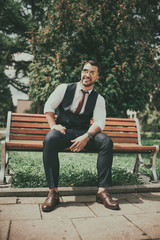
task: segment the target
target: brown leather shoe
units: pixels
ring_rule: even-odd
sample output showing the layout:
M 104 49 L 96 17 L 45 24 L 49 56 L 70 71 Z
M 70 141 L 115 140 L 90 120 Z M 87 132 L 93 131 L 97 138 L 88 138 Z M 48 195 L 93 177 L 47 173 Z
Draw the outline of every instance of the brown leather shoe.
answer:
M 119 204 L 117 202 L 113 201 L 113 200 L 109 193 L 108 194 L 105 190 L 101 192 L 96 194 L 96 202 L 103 204 L 104 204 L 105 207 L 113 210 L 120 210 Z
M 54 210 L 55 206 L 59 203 L 59 193 L 57 193 L 57 192 L 53 190 L 54 191 L 49 192 L 49 193 L 45 201 L 42 205 L 42 211 L 46 212 L 50 212 L 50 211 Z

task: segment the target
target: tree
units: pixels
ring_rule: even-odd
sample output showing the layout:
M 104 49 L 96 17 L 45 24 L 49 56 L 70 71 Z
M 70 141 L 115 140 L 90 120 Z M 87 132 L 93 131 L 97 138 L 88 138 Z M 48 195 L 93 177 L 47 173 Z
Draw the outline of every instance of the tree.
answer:
M 148 19 L 145 15 L 145 1 L 142 9 L 142 1 L 137 1 L 121 0 L 117 1 L 109 0 L 108 1 L 102 0 L 98 1 L 92 0 L 91 1 L 83 0 L 75 1 L 67 0 L 54 1 L 54 3 L 48 14 L 45 24 L 36 32 L 32 32 L 30 42 L 34 60 L 30 67 L 30 94 L 35 100 L 43 105 L 49 95 L 60 82 L 74 82 L 79 80 L 81 65 L 85 60 L 92 59 L 98 60 L 102 64 L 101 76 L 97 86 L 98 90 L 106 98 L 107 112 L 109 116 L 126 116 L 126 110 L 129 109 L 137 111 L 142 111 L 145 107 L 152 93 L 157 86 L 158 80 L 155 70 L 157 64 L 154 58 L 157 52 L 155 43 L 156 43 L 153 27 L 155 18 L 158 20 L 158 13 L 155 12 L 156 2 L 147 1 L 152 6 L 146 11 L 150 13 Z M 150 24 L 149 20 L 153 23 L 144 27 L 144 24 Z M 154 20 L 149 17 L 154 14 Z M 153 8 L 155 13 L 152 13 Z M 139 2 L 141 3 L 139 8 Z
M 7 86 L 5 81 L 0 81 L 0 104 L 1 102 L 0 109 L 0 124 L 2 120 L 3 117 L 5 123 L 6 123 L 6 119 L 8 110 L 13 111 L 15 110 L 15 108 L 13 104 L 12 99 L 11 93 L 9 87 Z
M 0 6 L 1 4 L 0 13 L 0 72 L 1 76 L 0 83 L 1 93 L 5 93 L 7 88 L 8 98 L 11 98 L 9 87 L 10 85 L 18 90 L 28 94 L 28 88 L 27 84 L 22 83 L 21 80 L 24 77 L 28 76 L 28 66 L 32 61 L 16 61 L 14 56 L 18 53 L 25 53 L 32 54 L 28 46 L 28 42 L 29 32 L 34 29 L 36 31 L 39 27 L 45 15 L 44 12 L 44 8 L 43 4 L 48 1 L 40 0 L 42 1 L 34 0 L 36 1 L 28 0 L 0 0 Z M 13 66 L 15 70 L 15 76 L 11 77 L 8 77 L 5 72 L 6 68 L 11 67 L 9 66 Z M 6 96 L 2 96 L 4 97 L 0 99 L 1 101 L 1 105 L 6 105 L 6 110 L 5 112 L 12 109 L 9 104 L 6 104 Z M 12 101 L 11 99 L 7 101 Z
M 23 84 L 20 82 L 18 76 L 20 72 L 23 73 L 23 76 L 26 76 L 27 70 L 27 63 L 24 61 L 19 62 L 15 61 L 14 54 L 17 53 L 22 52 L 26 52 L 25 50 L 27 49 L 25 43 L 25 33 L 27 32 L 27 28 L 28 22 L 23 16 L 21 12 L 21 6 L 20 2 L 19 2 L 8 0 L 4 1 L 0 1 L 1 7 L 0 29 L 1 34 L 0 35 L 0 40 L 1 44 L 0 51 L 2 57 L 1 60 L 1 67 L 3 64 L 3 68 L 2 71 L 5 76 L 5 68 L 8 66 L 12 66 L 16 69 L 16 73 L 14 77 L 9 79 L 6 75 L 6 81 L 11 85 L 19 90 L 20 90 L 26 93 L 28 92 L 28 88 Z

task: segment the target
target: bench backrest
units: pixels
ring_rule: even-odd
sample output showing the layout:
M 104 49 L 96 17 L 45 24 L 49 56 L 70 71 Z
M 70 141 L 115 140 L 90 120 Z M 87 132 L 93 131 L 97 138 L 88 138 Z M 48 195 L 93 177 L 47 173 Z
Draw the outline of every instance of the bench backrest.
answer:
M 27 114 L 13 113 L 9 112 L 8 114 L 7 127 L 7 135 L 6 140 L 22 140 L 39 141 L 43 141 L 45 136 L 49 130 L 50 129 L 46 118 L 45 115 L 41 114 Z M 106 118 L 106 122 L 105 127 L 103 132 L 107 134 L 112 139 L 114 143 L 122 143 L 141 144 L 140 139 L 140 130 L 138 124 L 138 120 L 136 119 L 120 118 Z

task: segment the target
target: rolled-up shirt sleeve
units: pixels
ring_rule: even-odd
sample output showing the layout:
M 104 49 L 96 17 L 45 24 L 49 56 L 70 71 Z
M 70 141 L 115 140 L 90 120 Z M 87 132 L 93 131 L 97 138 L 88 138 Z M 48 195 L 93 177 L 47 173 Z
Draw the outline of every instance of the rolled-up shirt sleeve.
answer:
M 104 98 L 100 95 L 98 95 L 97 101 L 94 109 L 93 116 L 93 125 L 95 125 L 99 126 L 101 130 L 103 130 L 105 126 L 106 111 L 105 102 Z
M 47 112 L 51 112 L 55 113 L 55 111 L 62 101 L 67 87 L 67 84 L 63 84 L 59 85 L 49 97 L 46 103 L 45 102 L 44 111 L 44 115 Z

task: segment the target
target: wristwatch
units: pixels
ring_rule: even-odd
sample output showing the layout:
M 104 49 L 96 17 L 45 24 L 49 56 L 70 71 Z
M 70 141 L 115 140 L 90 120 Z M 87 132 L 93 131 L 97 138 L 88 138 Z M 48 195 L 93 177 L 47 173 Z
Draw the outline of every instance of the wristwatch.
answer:
M 88 136 L 91 141 L 93 139 L 93 135 L 89 132 L 88 131 Z

